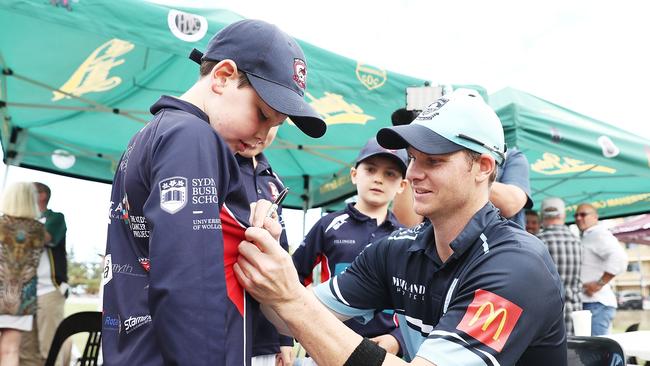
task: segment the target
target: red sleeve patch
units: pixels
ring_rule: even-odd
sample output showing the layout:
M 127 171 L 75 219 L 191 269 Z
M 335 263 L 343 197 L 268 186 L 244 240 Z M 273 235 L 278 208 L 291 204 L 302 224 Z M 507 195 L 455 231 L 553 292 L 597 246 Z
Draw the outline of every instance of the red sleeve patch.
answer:
M 502 350 L 523 311 L 519 306 L 506 299 L 486 290 L 478 289 L 475 293 L 473 301 L 468 307 L 464 316 L 457 328 L 471 336 L 487 346 L 499 352 Z

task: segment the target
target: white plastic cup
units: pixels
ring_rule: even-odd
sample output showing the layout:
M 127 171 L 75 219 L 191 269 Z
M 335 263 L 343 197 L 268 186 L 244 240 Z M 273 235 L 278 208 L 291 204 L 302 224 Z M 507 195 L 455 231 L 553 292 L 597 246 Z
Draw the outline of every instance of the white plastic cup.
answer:
M 591 319 L 592 315 L 589 310 L 579 310 L 571 312 L 571 317 L 573 322 L 574 332 L 575 336 L 591 336 Z

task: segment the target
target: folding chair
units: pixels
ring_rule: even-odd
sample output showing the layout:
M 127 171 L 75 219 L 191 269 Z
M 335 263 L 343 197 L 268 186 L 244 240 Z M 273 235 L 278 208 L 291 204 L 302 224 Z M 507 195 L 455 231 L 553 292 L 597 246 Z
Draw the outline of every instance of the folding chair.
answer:
M 622 347 L 613 339 L 602 337 L 592 337 L 568 336 L 567 343 L 568 350 L 567 354 L 569 366 L 625 366 L 625 356 Z
M 68 337 L 78 333 L 88 332 L 89 336 L 83 351 L 82 357 L 75 361 L 75 365 L 86 366 L 96 366 L 100 351 L 101 337 L 102 319 L 101 312 L 91 311 L 86 311 L 73 314 L 64 319 L 57 329 L 44 366 L 54 366 L 58 354 L 64 342 Z

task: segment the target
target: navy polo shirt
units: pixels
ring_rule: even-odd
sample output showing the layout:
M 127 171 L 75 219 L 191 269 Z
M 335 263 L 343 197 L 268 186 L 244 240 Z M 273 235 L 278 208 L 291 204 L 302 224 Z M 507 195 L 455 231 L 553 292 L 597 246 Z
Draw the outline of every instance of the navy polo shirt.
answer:
M 248 198 L 250 202 L 256 202 L 261 199 L 273 201 L 277 198 L 280 192 L 284 189 L 284 185 L 281 180 L 273 171 L 267 159 L 263 153 L 259 153 L 255 158 L 258 164 L 254 168 L 252 159 L 236 155 L 240 170 L 242 183 L 246 190 Z M 253 356 L 276 354 L 280 352 L 280 346 L 293 346 L 293 338 L 279 334 L 274 326 L 263 315 L 259 309 L 259 304 L 255 301 L 252 305 L 253 333 Z M 282 207 L 280 206 L 277 211 L 283 230 L 280 237 L 280 244 L 282 248 L 288 251 L 288 242 L 285 229 L 285 224 L 282 212 Z
M 510 148 L 506 154 L 506 159 L 503 166 L 498 169 L 497 174 L 496 181 L 505 184 L 513 185 L 521 189 L 526 195 L 526 202 L 523 208 L 513 216 L 508 218 L 518 224 L 523 228 L 525 228 L 525 209 L 529 209 L 533 207 L 533 202 L 531 196 L 529 174 L 529 164 L 527 159 L 523 153 L 516 148 Z
M 314 289 L 316 296 L 327 306 L 339 313 L 366 321 L 378 310 L 393 309 L 398 314 L 400 327 L 407 345 L 407 359 L 422 357 L 439 366 L 454 365 L 567 365 L 566 340 L 563 317 L 563 293 L 560 278 L 548 252 L 541 242 L 510 221 L 502 218 L 493 204 L 489 203 L 475 214 L 451 245 L 454 252 L 446 262 L 441 262 L 435 247 L 433 227 L 428 221 L 412 229 L 402 229 L 366 248 L 346 271 Z
M 366 247 L 369 243 L 385 237 L 397 229 L 402 227 L 390 210 L 385 220 L 381 225 L 377 225 L 377 221 L 360 212 L 355 208 L 353 203 L 349 203 L 343 210 L 332 213 L 322 217 L 312 228 L 293 255 L 293 260 L 302 283 L 307 285 L 313 282 L 312 273 L 314 268 L 320 264 L 321 268 L 321 277 L 320 282 L 325 282 L 331 277 L 344 271 Z M 402 350 L 404 346 L 403 341 L 393 316 L 393 312 L 378 312 L 371 321 L 364 325 L 354 321 L 349 321 L 345 324 L 359 334 L 368 337 L 372 337 L 391 333 L 398 341 Z
M 150 108 L 154 116 L 130 141 L 117 167 L 112 188 L 103 282 L 103 312 L 102 345 L 105 365 L 221 365 L 238 366 L 250 364 L 252 327 L 248 317 L 250 300 L 236 280 L 232 267 L 238 256 L 238 247 L 244 236 L 250 209 L 246 193 L 241 185 L 237 162 L 226 144 L 210 126 L 208 116 L 193 104 L 171 97 L 163 97 Z

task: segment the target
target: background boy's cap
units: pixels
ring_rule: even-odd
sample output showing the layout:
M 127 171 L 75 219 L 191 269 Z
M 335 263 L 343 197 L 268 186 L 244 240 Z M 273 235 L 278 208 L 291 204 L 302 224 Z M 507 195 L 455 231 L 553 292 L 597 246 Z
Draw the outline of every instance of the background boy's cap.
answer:
M 258 20 L 242 20 L 225 27 L 210 40 L 205 54 L 195 49 L 188 57 L 199 64 L 204 60 L 219 61 L 227 59 L 233 60 L 239 69 L 246 73 L 253 87 L 258 94 L 267 104 L 280 113 L 288 115 L 295 124 L 306 134 L 312 137 L 321 137 L 326 131 L 327 126 L 320 116 L 304 99 L 307 77 L 307 69 L 305 57 L 300 47 L 294 39 L 282 31 L 277 26 Z
M 395 150 L 387 149 L 379 145 L 376 138 L 371 138 L 361 150 L 356 160 L 356 166 L 358 166 L 362 161 L 374 156 L 378 156 L 379 155 L 388 157 L 394 160 L 397 164 L 404 178 L 407 168 L 408 162 L 408 158 L 406 150 L 402 149 Z
M 377 133 L 377 138 L 381 146 L 392 149 L 406 148 L 410 146 L 426 154 L 445 154 L 454 152 L 465 148 L 475 152 L 488 154 L 494 157 L 498 164 L 502 164 L 505 159 L 505 145 L 503 129 L 500 120 L 494 111 L 487 105 L 475 90 L 459 89 L 438 99 L 422 111 L 412 123 L 405 125 L 383 128 Z
M 543 200 L 541 206 L 541 212 L 542 218 L 549 218 L 560 217 L 565 211 L 565 204 L 563 200 L 557 197 L 548 197 Z

